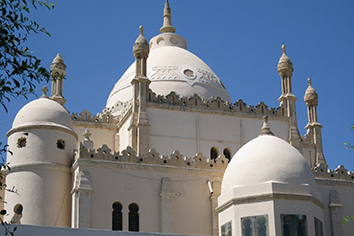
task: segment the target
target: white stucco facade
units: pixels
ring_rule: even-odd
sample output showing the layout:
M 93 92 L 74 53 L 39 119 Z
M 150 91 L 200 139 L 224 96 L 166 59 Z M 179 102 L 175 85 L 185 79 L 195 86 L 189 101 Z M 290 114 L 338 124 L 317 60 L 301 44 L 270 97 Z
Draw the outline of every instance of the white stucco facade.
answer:
M 59 53 L 54 60 L 51 69 L 53 80 L 51 95 L 47 97 L 45 88 L 42 97 L 24 106 L 18 113 L 11 129 L 7 134 L 9 148 L 13 154 L 8 156 L 11 168 L 6 174 L 6 186 L 15 186 L 18 193 L 5 193 L 5 207 L 8 213 L 4 220 L 20 225 L 19 236 L 28 230 L 29 235 L 36 234 L 96 235 L 131 234 L 117 231 L 134 231 L 166 234 L 230 236 L 243 235 L 255 235 L 255 228 L 259 229 L 258 235 L 290 235 L 290 231 L 297 227 L 308 235 L 325 236 L 351 235 L 354 228 L 350 225 L 343 228 L 343 216 L 353 215 L 352 197 L 354 193 L 354 174 L 341 166 L 334 170 L 328 170 L 323 153 L 321 127 L 317 115 L 318 96 L 310 81 L 304 97 L 304 105 L 298 102 L 297 106 L 307 106 L 309 115 L 306 135 L 301 137 L 297 126 L 296 96 L 291 92 L 293 67 L 284 47 L 278 64 L 279 82 L 282 88 L 278 107 L 272 108 L 263 103 L 248 105 L 241 100 L 231 102 L 228 91 L 211 68 L 198 57 L 187 50 L 187 40 L 176 34 L 171 22 L 171 12 L 167 1 L 163 14 L 164 22 L 160 34 L 154 37 L 147 43 L 141 26 L 139 36 L 133 46 L 135 61 L 113 87 L 101 114 L 93 115 L 88 110 L 70 112 L 66 110 L 62 90 L 66 66 Z

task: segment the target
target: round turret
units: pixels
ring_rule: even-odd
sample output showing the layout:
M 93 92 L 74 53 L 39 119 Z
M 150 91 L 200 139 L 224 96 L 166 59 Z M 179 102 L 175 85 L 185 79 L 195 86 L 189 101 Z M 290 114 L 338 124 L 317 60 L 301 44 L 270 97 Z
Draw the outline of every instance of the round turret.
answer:
M 7 155 L 7 160 L 10 164 L 11 170 L 7 173 L 6 180 L 7 186 L 15 187 L 18 194 L 10 193 L 6 193 L 5 197 L 6 205 L 9 215 L 6 217 L 11 218 L 15 214 L 11 211 L 16 206 L 21 206 L 22 210 L 21 224 L 26 224 L 70 227 L 70 193 L 71 179 L 70 168 L 73 158 L 73 152 L 76 146 L 77 136 L 73 129 L 73 124 L 70 116 L 64 107 L 57 102 L 51 99 L 46 97 L 46 89 L 42 89 L 44 93 L 42 97 L 27 104 L 19 111 L 14 120 L 11 130 L 7 133 L 8 141 L 8 149 L 12 152 Z
M 311 80 L 312 79 L 308 78 L 308 88 L 306 90 L 304 97 L 305 104 L 308 106 L 317 106 L 318 102 L 318 95 L 313 87 L 312 88 Z

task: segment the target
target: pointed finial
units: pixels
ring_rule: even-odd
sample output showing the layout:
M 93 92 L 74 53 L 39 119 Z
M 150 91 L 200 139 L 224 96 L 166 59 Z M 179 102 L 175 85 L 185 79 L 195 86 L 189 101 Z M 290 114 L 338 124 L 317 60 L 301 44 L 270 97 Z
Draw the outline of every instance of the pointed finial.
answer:
M 143 36 L 143 26 L 141 25 L 140 27 L 139 25 L 140 35 Z
M 270 135 L 274 136 L 274 135 L 270 130 L 270 128 L 268 124 L 268 116 L 264 116 L 262 117 L 263 119 L 263 124 L 261 134 L 260 132 L 259 136 L 264 135 Z
M 48 90 L 46 86 L 43 86 L 42 90 L 41 88 L 42 94 L 41 98 L 42 97 L 43 98 L 47 98 L 47 94 Z
M 308 78 L 308 82 L 309 86 L 312 86 L 311 82 L 311 78 Z
M 88 128 L 86 128 L 83 134 L 84 138 L 85 136 L 84 141 L 90 141 L 90 138 L 91 134 Z
M 283 42 L 282 47 L 283 54 L 286 54 L 286 48 Z
M 160 32 L 163 33 L 168 32 L 175 33 L 175 29 L 172 25 L 171 20 L 172 15 L 171 14 L 171 7 L 170 9 L 168 0 L 166 0 L 165 7 L 164 6 L 163 22 L 163 26 L 160 28 Z

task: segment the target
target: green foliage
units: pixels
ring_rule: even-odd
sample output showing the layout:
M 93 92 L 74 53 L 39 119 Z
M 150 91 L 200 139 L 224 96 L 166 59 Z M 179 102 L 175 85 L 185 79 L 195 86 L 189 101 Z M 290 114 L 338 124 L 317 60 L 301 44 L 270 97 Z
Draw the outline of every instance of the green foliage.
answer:
M 36 83 L 44 80 L 48 81 L 50 78 L 50 74 L 45 68 L 40 65 L 40 61 L 25 44 L 30 33 L 44 33 L 50 36 L 48 32 L 35 21 L 30 20 L 29 15 L 31 6 L 36 10 L 38 5 L 49 9 L 54 8 L 55 4 L 48 3 L 48 0 L 44 1 L 32 0 L 0 0 L 0 103 L 7 112 L 6 104 L 4 103 L 10 101 L 10 97 L 25 96 L 32 93 Z
M 350 216 L 346 216 L 348 217 L 343 217 L 343 218 L 345 221 L 343 225 L 347 224 L 349 221 L 354 220 L 354 217 Z

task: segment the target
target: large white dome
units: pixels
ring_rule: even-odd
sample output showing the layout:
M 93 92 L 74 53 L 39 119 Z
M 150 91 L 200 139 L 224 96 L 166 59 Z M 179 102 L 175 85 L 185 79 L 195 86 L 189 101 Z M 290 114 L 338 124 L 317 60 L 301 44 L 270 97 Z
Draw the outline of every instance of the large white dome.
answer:
M 225 172 L 222 183 L 222 194 L 235 187 L 252 186 L 268 182 L 277 182 L 295 185 L 307 184 L 316 189 L 315 178 L 305 158 L 293 147 L 282 139 L 269 135 L 262 135 L 245 144 L 235 155 L 230 162 Z
M 192 96 L 196 94 L 203 98 L 208 99 L 212 97 L 219 97 L 226 101 L 231 102 L 230 96 L 221 81 L 205 62 L 198 57 L 186 49 L 186 42 L 184 38 L 174 33 L 167 32 L 156 36 L 150 40 L 150 53 L 147 62 L 147 77 L 151 82 L 150 87 L 152 91 L 159 95 L 166 95 L 173 91 L 182 96 Z M 106 106 L 110 110 L 120 102 L 125 102 L 132 99 L 132 91 L 131 82 L 135 75 L 135 63 L 133 63 L 115 85 L 109 96 Z

